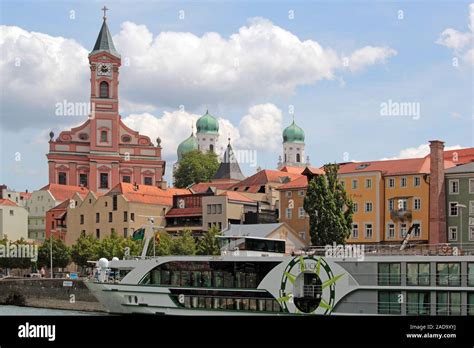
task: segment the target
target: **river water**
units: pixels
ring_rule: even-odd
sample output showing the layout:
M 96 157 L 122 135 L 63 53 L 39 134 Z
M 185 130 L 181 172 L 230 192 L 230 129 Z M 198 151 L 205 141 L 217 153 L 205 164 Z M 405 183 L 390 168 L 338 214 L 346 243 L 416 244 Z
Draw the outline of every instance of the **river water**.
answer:
M 24 307 L 4 305 L 0 305 L 0 316 L 17 315 L 24 316 L 22 315 L 45 316 L 87 316 L 102 315 L 106 315 L 105 313 L 87 312 L 66 310 L 52 309 L 42 308 Z

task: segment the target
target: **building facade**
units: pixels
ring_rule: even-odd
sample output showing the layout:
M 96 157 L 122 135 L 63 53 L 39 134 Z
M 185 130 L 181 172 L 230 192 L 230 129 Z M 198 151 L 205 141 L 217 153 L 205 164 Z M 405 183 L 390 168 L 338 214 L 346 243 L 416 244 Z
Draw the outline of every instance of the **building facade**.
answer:
M 446 170 L 445 175 L 446 189 L 446 202 L 447 212 L 446 216 L 448 236 L 448 241 L 457 244 L 461 247 L 467 243 L 474 243 L 474 161 L 466 164 L 457 166 Z
M 165 169 L 165 163 L 161 158 L 161 141 L 157 137 L 157 146 L 153 145 L 150 139 L 129 128 L 123 123 L 119 114 L 119 75 L 121 63 L 121 56 L 116 50 L 104 15 L 104 21 L 95 45 L 89 56 L 90 72 L 91 109 L 89 117 L 81 126 L 60 133 L 58 138 L 54 139 L 54 132 L 50 133 L 49 151 L 47 155 L 49 170 L 49 183 L 54 184 L 82 186 L 97 192 L 107 192 L 120 182 L 133 183 L 156 186 L 161 186 Z
M 10 241 L 16 241 L 22 239 L 28 239 L 28 214 L 27 210 L 23 207 L 8 199 L 0 199 L 0 239 L 6 238 Z

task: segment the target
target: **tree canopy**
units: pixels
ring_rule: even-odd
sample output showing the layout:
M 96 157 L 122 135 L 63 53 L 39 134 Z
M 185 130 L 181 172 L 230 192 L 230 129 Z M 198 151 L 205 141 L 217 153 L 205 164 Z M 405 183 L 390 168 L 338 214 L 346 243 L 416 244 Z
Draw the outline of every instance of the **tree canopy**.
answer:
M 53 263 L 53 267 L 58 267 L 62 268 L 67 267 L 71 260 L 71 251 L 69 247 L 65 245 L 61 239 L 52 238 L 50 239 L 45 239 L 43 243 L 38 250 L 38 259 L 37 264 L 39 268 L 46 266 L 46 267 L 50 267 L 50 257 L 51 245 L 52 243 Z
M 217 236 L 222 235 L 217 226 L 214 225 L 205 232 L 204 232 L 203 236 L 199 238 L 197 246 L 197 253 L 200 255 L 220 255 L 220 250 L 217 240 Z
M 334 242 L 337 244 L 345 244 L 346 240 L 350 235 L 352 227 L 353 205 L 352 200 L 348 197 L 344 188 L 337 178 L 337 174 L 339 166 L 335 164 L 328 164 L 324 166 L 325 174 L 315 176 L 309 183 L 307 193 L 304 202 L 304 208 L 309 216 L 310 222 L 310 233 L 312 245 L 323 246 Z
M 203 153 L 199 150 L 195 150 L 185 154 L 179 162 L 179 167 L 174 171 L 175 187 L 184 188 L 194 183 L 207 182 L 214 176 L 219 166 L 217 155 L 211 151 Z

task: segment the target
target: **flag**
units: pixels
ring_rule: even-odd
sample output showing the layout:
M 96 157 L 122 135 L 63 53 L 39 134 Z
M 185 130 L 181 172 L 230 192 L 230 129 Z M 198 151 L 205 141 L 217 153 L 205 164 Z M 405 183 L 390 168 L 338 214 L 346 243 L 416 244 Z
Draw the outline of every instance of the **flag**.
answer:
M 144 239 L 145 229 L 146 228 L 141 228 L 134 231 L 132 238 L 134 240 L 142 240 Z

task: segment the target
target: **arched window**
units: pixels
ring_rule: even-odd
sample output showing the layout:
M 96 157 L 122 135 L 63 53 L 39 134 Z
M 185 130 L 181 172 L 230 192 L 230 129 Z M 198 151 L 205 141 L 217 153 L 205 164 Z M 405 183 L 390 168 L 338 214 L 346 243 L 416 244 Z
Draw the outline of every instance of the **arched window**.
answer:
M 109 98 L 109 84 L 107 82 L 103 81 L 100 84 L 100 98 Z
M 107 131 L 103 130 L 102 130 L 100 134 L 101 134 L 100 139 L 101 142 L 106 142 L 108 141 L 107 136 Z
M 301 162 L 300 154 L 298 154 L 300 153 L 296 154 L 296 162 L 299 162 L 297 163 Z
M 210 148 L 209 146 L 211 152 L 214 152 L 214 145 L 212 144 L 210 144 Z

